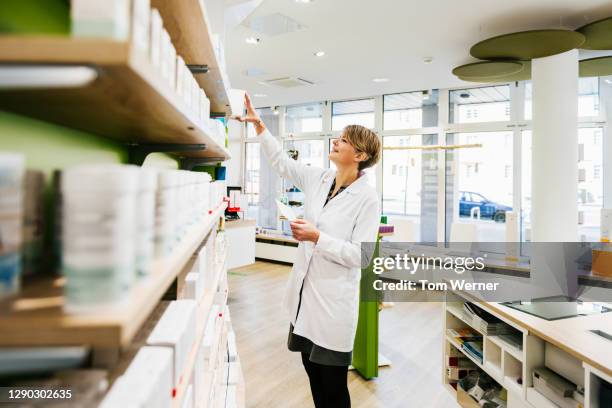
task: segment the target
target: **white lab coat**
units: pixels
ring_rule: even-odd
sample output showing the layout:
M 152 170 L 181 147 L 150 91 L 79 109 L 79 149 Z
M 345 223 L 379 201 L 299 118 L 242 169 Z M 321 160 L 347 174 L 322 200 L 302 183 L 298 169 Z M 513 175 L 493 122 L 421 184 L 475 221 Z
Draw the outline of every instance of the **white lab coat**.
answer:
M 316 225 L 320 232 L 318 243 L 299 242 L 297 254 L 289 279 L 283 303 L 289 319 L 294 326 L 294 333 L 309 339 L 315 344 L 336 351 L 347 352 L 352 350 L 358 320 L 359 302 L 359 286 L 361 275 L 361 242 L 375 242 L 379 225 L 379 205 L 376 191 L 368 183 L 364 174 L 323 207 L 335 176 L 335 170 L 306 166 L 290 158 L 283 150 L 279 142 L 266 130 L 261 136 L 261 145 L 273 168 L 283 177 L 295 184 L 305 195 L 305 219 Z M 296 320 L 301 283 L 304 283 L 299 314 Z

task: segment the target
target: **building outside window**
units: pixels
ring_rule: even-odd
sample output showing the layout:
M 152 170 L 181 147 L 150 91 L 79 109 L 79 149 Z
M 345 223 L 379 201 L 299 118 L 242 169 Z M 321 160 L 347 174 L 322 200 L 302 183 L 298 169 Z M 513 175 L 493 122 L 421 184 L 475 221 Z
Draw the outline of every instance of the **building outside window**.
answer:
M 510 121 L 510 89 L 509 85 L 498 85 L 494 86 L 455 90 L 449 91 L 449 122 L 456 124 L 487 122 Z

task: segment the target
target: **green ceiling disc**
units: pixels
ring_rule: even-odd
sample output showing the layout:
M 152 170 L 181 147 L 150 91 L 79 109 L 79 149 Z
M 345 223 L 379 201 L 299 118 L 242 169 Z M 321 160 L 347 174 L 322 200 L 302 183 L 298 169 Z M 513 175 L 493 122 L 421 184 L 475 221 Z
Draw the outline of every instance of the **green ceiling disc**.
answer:
M 454 75 L 465 78 L 470 78 L 474 77 L 479 78 L 489 78 L 494 79 L 503 76 L 515 74 L 523 70 L 523 63 L 516 61 L 484 61 L 464 65 L 454 68 L 452 72 Z
M 604 19 L 593 22 L 577 29 L 576 31 L 582 33 L 586 38 L 586 42 L 579 48 L 597 50 L 612 50 L 612 16 Z
M 480 42 L 474 45 L 470 50 L 470 54 L 474 57 L 480 59 L 509 59 L 526 61 L 531 59 L 545 57 L 565 52 L 579 47 L 584 43 L 585 39 L 584 35 L 575 31 L 556 29 L 550 30 L 536 30 L 513 33 L 494 37 Z
M 457 75 L 459 79 L 469 82 L 482 83 L 501 83 L 518 81 L 531 80 L 531 62 L 527 61 L 522 63 L 524 68 L 519 72 L 515 73 L 494 78 L 485 76 L 481 77 L 471 76 L 465 76 Z
M 580 77 L 584 77 L 605 76 L 612 75 L 612 56 L 603 56 L 605 57 L 600 57 L 582 60 L 579 63 L 579 73 Z

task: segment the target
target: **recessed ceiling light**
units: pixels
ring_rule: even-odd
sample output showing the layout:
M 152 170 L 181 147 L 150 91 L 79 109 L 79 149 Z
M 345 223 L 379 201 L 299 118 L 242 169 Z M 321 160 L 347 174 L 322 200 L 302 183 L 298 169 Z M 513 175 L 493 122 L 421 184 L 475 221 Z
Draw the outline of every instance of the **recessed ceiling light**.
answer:
M 313 1 L 311 0 L 295 0 L 296 3 L 300 3 L 305 4 L 310 3 Z
M 371 80 L 376 83 L 380 83 L 389 82 L 389 78 L 375 78 Z
M 326 54 L 325 53 L 324 51 L 318 51 L 313 54 L 317 57 L 322 57 Z
M 246 43 L 251 45 L 255 45 L 259 44 L 260 40 L 259 38 L 253 37 L 247 37 L 245 40 Z
M 267 95 L 265 94 L 259 93 L 257 93 L 252 96 L 259 98 L 267 97 Z

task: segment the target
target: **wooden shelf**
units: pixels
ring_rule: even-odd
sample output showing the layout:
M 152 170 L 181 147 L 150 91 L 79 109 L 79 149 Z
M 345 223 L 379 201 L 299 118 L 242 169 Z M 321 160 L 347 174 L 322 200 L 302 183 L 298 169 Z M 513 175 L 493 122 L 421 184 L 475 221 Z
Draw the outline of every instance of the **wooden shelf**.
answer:
M 178 94 L 153 67 L 146 54 L 131 47 L 129 43 L 102 39 L 59 37 L 0 36 L 0 64 L 91 66 L 97 70 L 99 77 L 88 85 L 68 88 L 26 89 L 0 89 L 0 108 L 36 118 L 107 137 L 124 143 L 189 144 L 206 144 L 206 149 L 181 155 L 192 157 L 207 157 L 226 160 L 230 158 L 228 150 L 219 144 L 211 137 L 199 118 L 186 109 Z
M 150 278 L 134 287 L 126 302 L 102 313 L 70 315 L 63 312 L 62 279 L 44 280 L 25 288 L 18 297 L 7 300 L 0 304 L 0 346 L 55 346 L 88 345 L 95 347 L 127 347 L 158 303 L 161 298 L 188 262 L 195 250 L 224 213 L 227 204 L 223 202 L 197 226 L 192 229 L 171 255 L 155 261 Z
M 209 69 L 208 73 L 194 76 L 211 101 L 211 112 L 225 113 L 229 111 L 229 100 L 227 92 L 229 88 L 229 82 L 224 71 L 220 67 L 214 49 L 210 27 L 206 11 L 201 0 L 152 0 L 151 5 L 159 11 L 166 29 L 169 33 L 178 54 L 182 56 L 186 64 L 206 64 Z

